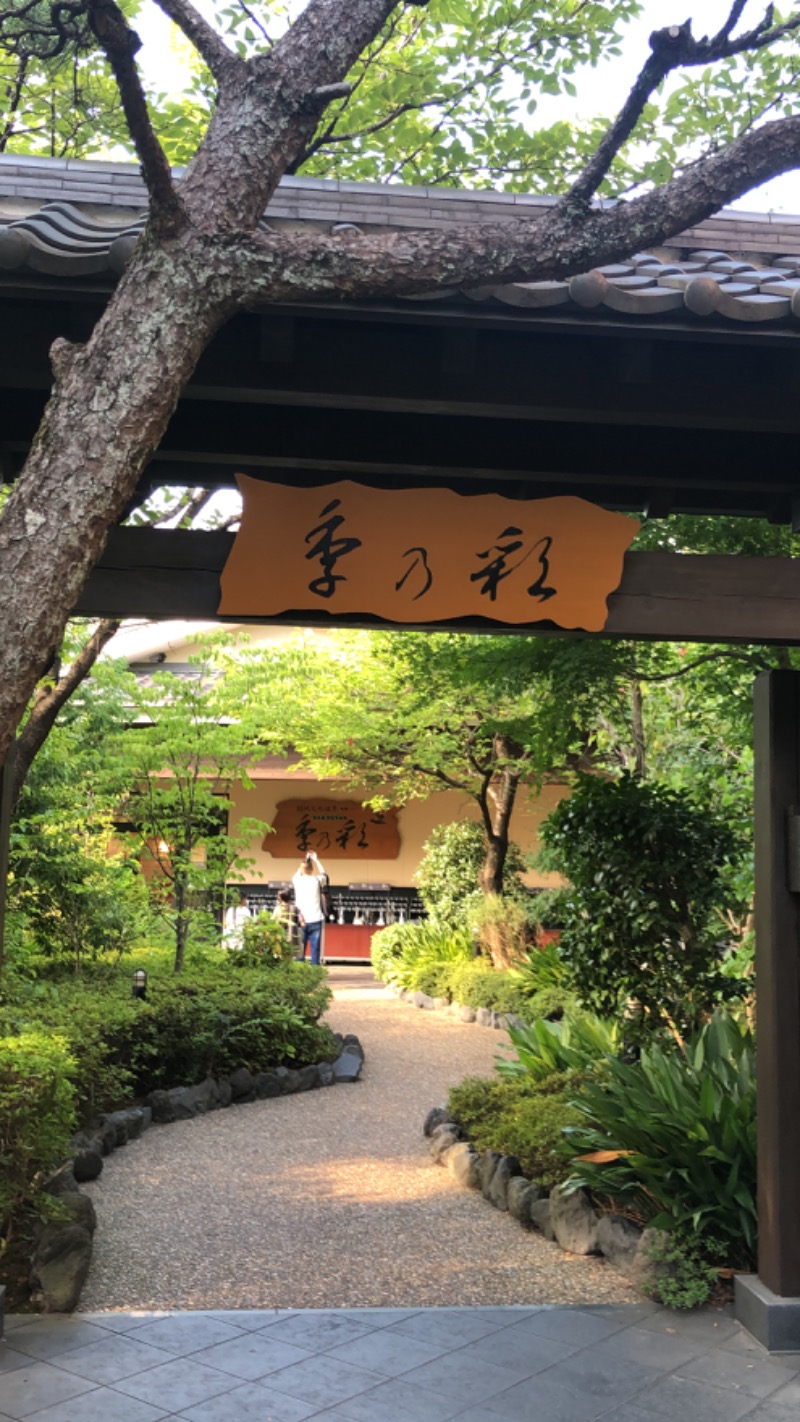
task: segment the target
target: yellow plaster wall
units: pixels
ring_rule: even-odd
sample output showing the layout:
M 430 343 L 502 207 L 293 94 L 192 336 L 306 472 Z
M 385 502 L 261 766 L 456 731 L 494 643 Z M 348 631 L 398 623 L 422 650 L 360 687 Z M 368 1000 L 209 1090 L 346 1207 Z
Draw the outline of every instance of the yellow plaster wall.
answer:
M 411 887 L 423 846 L 435 826 L 463 819 L 479 819 L 477 808 L 472 802 L 453 792 L 436 792 L 426 799 L 413 801 L 399 811 L 400 855 L 395 859 L 354 859 L 332 858 L 324 862 L 332 882 L 385 882 L 397 887 Z M 323 785 L 317 787 L 313 782 L 257 780 L 249 791 L 239 784 L 234 787 L 231 797 L 235 804 L 230 816 L 231 832 L 235 831 L 241 816 L 253 816 L 269 822 L 273 820 L 278 801 L 287 798 L 323 796 L 332 799 L 359 798 L 357 792 L 340 796 Z M 565 786 L 547 786 L 535 800 L 522 793 L 515 808 L 510 835 L 526 852 L 535 848 L 541 821 L 567 792 Z M 264 881 L 290 879 L 298 866 L 299 858 L 275 858 L 255 840 L 249 852 L 255 861 L 254 870 L 247 870 L 247 878 Z M 524 877 L 529 887 L 545 887 L 559 882 L 556 876 L 532 872 Z

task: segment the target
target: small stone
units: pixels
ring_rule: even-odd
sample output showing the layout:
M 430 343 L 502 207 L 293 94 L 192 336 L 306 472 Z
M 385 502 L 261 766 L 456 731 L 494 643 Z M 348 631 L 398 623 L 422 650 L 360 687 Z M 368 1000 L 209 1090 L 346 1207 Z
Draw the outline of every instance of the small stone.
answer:
M 491 1026 L 496 1030 L 502 1030 L 506 1027 L 505 1019 L 505 1015 L 496 1011 L 492 1011 L 491 1018 Z
M 232 1088 L 230 1082 L 227 1078 L 223 1078 L 218 1081 L 219 1093 L 219 1102 L 220 1108 L 227 1108 L 232 1104 L 233 1096 Z M 156 1118 L 154 1113 L 154 1120 Z
M 301 1092 L 313 1089 L 319 1084 L 318 1070 L 316 1065 L 309 1065 L 299 1069 L 297 1073 L 298 1079 L 297 1091 Z
M 508 1180 L 507 1197 L 507 1205 L 509 1214 L 523 1225 L 529 1226 L 531 1222 L 531 1208 L 533 1203 L 541 1199 L 542 1193 L 540 1187 L 532 1183 L 524 1176 L 520 1175 Z
M 508 1209 L 507 1195 L 509 1182 L 515 1177 L 521 1175 L 521 1167 L 518 1159 L 513 1156 L 503 1156 L 491 1176 L 486 1197 L 493 1206 L 499 1210 L 504 1211 Z
M 475 1019 L 478 1025 L 486 1027 L 492 1026 L 492 1019 L 493 1015 L 490 1009 L 480 1007 L 476 1010 Z
M 192 1087 L 191 1092 L 198 1114 L 204 1114 L 218 1108 L 220 1095 L 217 1083 L 213 1078 L 207 1078 L 206 1080 Z
M 281 1067 L 277 1069 L 276 1073 L 281 1081 L 281 1094 L 295 1094 L 299 1088 L 299 1074 L 295 1069 Z
M 579 1189 L 567 1191 L 563 1185 L 558 1185 L 550 1194 L 551 1222 L 556 1239 L 564 1250 L 579 1255 L 587 1255 L 598 1252 L 597 1237 L 598 1216 L 585 1193 Z
M 127 1132 L 129 1141 L 138 1138 L 144 1131 L 150 1123 L 150 1116 L 148 1112 L 146 1117 L 145 1109 L 141 1107 L 131 1107 L 126 1110 L 125 1115 L 127 1119 Z
M 42 1232 L 31 1267 L 30 1282 L 45 1312 L 72 1312 L 76 1307 L 89 1270 L 92 1248 L 91 1234 L 79 1225 L 70 1224 L 65 1226 L 49 1225 Z
M 282 1094 L 281 1080 L 274 1071 L 264 1071 L 257 1074 L 255 1078 L 255 1087 L 257 1099 L 268 1099 L 277 1097 Z
M 444 997 L 435 997 L 433 1000 L 433 1006 L 436 1011 L 444 1011 L 448 1009 L 450 1005 L 448 999 Z
M 503 1014 L 504 1021 L 504 1025 L 509 1028 L 516 1028 L 514 1029 L 524 1028 L 528 1025 L 522 1017 L 515 1013 L 511 1012 Z
M 109 1121 L 107 1117 L 101 1117 L 96 1125 L 95 1130 L 101 1141 L 102 1154 L 105 1156 L 111 1153 L 115 1149 L 116 1135 L 116 1129 L 113 1123 Z
M 108 1122 L 108 1124 L 113 1126 L 115 1134 L 114 1144 L 114 1148 L 119 1148 L 127 1144 L 129 1138 L 128 1121 L 128 1113 L 124 1110 L 109 1113 L 106 1117 L 101 1117 L 101 1122 Z
M 650 1256 L 651 1250 L 664 1248 L 669 1240 L 668 1232 L 660 1229 L 644 1228 L 634 1257 L 625 1272 L 635 1286 L 641 1288 L 650 1280 L 668 1275 L 671 1267 L 663 1262 L 653 1260 Z
M 98 1178 L 103 1169 L 103 1159 L 101 1151 L 87 1147 L 75 1151 L 72 1158 L 72 1169 L 76 1183 L 83 1183 Z
M 194 1100 L 191 1087 L 185 1086 L 179 1086 L 169 1090 L 167 1094 L 174 1112 L 173 1120 L 193 1119 L 197 1114 L 197 1107 Z
M 255 1095 L 254 1081 L 253 1076 L 249 1069 L 244 1066 L 231 1073 L 230 1080 L 234 1101 L 238 1102 L 248 1099 L 254 1099 Z
M 332 1086 L 335 1082 L 335 1074 L 331 1062 L 322 1062 L 317 1065 L 317 1069 L 319 1080 L 319 1085 L 322 1087 Z
M 448 1171 L 457 1183 L 463 1187 L 477 1190 L 481 1190 L 480 1156 L 468 1142 L 459 1142 L 447 1150 L 443 1158 Z
M 431 1135 L 430 1140 L 429 1154 L 433 1160 L 438 1161 L 446 1150 L 458 1142 L 458 1129 L 453 1123 L 444 1123 L 436 1127 Z
M 489 1189 L 493 1175 L 498 1166 L 502 1157 L 499 1152 L 489 1151 L 483 1151 L 480 1156 L 481 1189 L 485 1198 L 489 1199 Z
M 153 1123 L 164 1124 L 174 1122 L 176 1118 L 174 1104 L 171 1099 L 169 1093 L 161 1089 L 157 1089 L 150 1093 L 147 1099 L 147 1103 L 151 1110 Z
M 337 1083 L 346 1083 L 355 1082 L 359 1077 L 362 1067 L 362 1059 L 347 1049 L 337 1059 L 333 1064 L 334 1077 Z
M 97 1227 L 97 1218 L 94 1204 L 89 1197 L 79 1192 L 65 1194 L 59 1197 L 59 1203 L 67 1211 L 69 1218 L 69 1223 L 80 1226 L 93 1235 Z
M 452 1119 L 446 1107 L 434 1107 L 428 1112 L 423 1125 L 423 1135 L 429 1138 L 439 1125 L 451 1122 Z
M 613 1213 L 601 1215 L 596 1232 L 596 1242 L 599 1250 L 613 1267 L 626 1271 L 634 1264 L 643 1234 L 642 1228 L 623 1216 Z
M 553 1242 L 555 1238 L 551 1220 L 551 1208 L 549 1199 L 541 1199 L 530 1202 L 530 1222 L 532 1226 L 543 1234 L 546 1240 Z
M 347 1050 L 359 1056 L 363 1062 L 365 1058 L 364 1050 L 358 1037 L 353 1034 L 346 1034 L 342 1040 L 342 1048 Z
M 77 1182 L 72 1169 L 72 1163 L 68 1161 L 46 1179 L 42 1187 L 45 1193 L 53 1197 L 58 1198 L 66 1194 L 77 1193 Z
M 458 1016 L 460 1021 L 467 1023 L 472 1023 L 476 1021 L 476 1010 L 470 1006 L 466 1005 L 460 1005 L 458 1009 Z

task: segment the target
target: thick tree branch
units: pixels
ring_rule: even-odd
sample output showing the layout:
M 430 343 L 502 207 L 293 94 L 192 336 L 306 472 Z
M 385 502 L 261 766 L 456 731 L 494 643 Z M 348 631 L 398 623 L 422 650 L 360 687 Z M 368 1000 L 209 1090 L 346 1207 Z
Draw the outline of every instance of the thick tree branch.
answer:
M 47 738 L 61 710 L 88 674 L 103 649 L 119 629 L 121 621 L 113 619 L 104 619 L 97 624 L 94 632 L 67 670 L 55 683 L 45 683 L 39 687 L 33 699 L 29 716 L 17 739 L 12 781 L 12 804 L 16 803 L 33 760 Z
M 579 207 L 589 202 L 609 170 L 614 159 L 635 128 L 651 96 L 669 73 L 677 69 L 711 64 L 739 54 L 768 46 L 800 27 L 800 16 L 773 28 L 773 6 L 769 6 L 764 17 L 759 24 L 736 39 L 731 39 L 731 33 L 745 9 L 747 0 L 736 0 L 725 23 L 714 37 L 697 40 L 692 36 L 691 21 L 653 32 L 650 37 L 651 53 L 644 65 L 622 109 L 604 136 L 594 154 L 561 202 L 564 207 Z
M 189 0 L 155 0 L 160 8 L 179 28 L 205 62 L 218 83 L 223 83 L 233 74 L 243 74 L 247 63 L 229 50 L 222 37 L 204 18 Z
M 141 45 L 139 38 L 128 25 L 123 13 L 114 0 L 91 0 L 89 15 L 92 30 L 106 55 L 116 80 L 129 131 L 141 164 L 142 175 L 150 195 L 152 219 L 156 232 L 166 234 L 178 231 L 184 220 L 183 206 L 173 184 L 169 165 L 151 122 L 146 100 L 134 57 Z
M 488 283 L 560 279 L 627 256 L 632 251 L 655 245 L 710 216 L 726 203 L 763 181 L 800 165 L 800 117 L 771 122 L 737 140 L 722 153 L 710 156 L 663 188 L 609 208 L 588 211 L 580 218 L 556 206 L 535 217 L 470 227 L 396 232 L 379 236 L 343 233 L 335 235 L 229 234 L 199 238 L 198 263 L 214 273 L 242 308 L 273 302 L 295 303 L 313 299 L 370 299 L 419 294 L 442 288 L 480 286 Z

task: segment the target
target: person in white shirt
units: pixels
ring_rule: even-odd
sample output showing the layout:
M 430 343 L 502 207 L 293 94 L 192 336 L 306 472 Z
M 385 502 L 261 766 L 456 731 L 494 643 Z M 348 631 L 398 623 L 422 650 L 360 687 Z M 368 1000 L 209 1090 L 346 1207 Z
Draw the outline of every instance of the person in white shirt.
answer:
M 301 927 L 301 960 L 305 959 L 306 947 L 310 948 L 311 964 L 320 964 L 321 940 L 324 917 L 322 901 L 322 890 L 327 881 L 327 876 L 316 854 L 310 850 L 292 879 L 296 905 Z

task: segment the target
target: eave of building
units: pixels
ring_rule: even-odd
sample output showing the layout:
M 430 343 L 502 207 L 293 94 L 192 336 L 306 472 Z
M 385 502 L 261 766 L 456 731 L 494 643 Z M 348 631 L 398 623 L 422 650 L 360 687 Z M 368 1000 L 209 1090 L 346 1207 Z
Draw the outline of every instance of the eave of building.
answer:
M 684 325 L 741 323 L 800 333 L 800 218 L 724 211 L 655 251 L 633 254 L 629 260 L 561 281 L 488 286 L 467 291 L 449 290 L 420 299 L 481 310 L 486 315 L 517 312 L 543 320 L 577 319 L 594 323 L 677 321 Z M 109 290 L 126 266 L 143 225 L 146 194 L 135 164 L 19 157 L 0 154 L 0 285 L 38 289 L 90 284 L 100 292 Z M 264 226 L 277 231 L 377 231 L 436 228 L 517 218 L 552 205 L 552 199 L 531 195 L 387 185 L 290 176 L 282 181 L 265 216 Z

